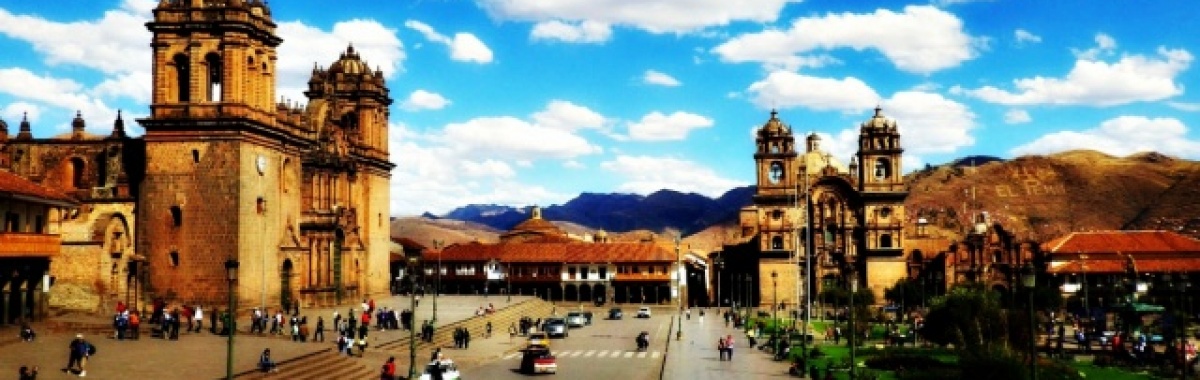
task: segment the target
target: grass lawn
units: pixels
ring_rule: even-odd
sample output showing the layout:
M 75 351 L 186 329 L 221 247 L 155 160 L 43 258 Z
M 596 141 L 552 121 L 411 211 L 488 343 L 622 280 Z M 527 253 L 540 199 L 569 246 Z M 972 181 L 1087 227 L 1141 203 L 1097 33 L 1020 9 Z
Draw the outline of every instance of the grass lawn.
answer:
M 1081 362 L 1077 362 L 1073 366 L 1082 373 L 1085 379 L 1123 380 L 1136 380 L 1159 379 L 1146 373 L 1133 373 L 1117 368 L 1098 367 L 1089 363 Z

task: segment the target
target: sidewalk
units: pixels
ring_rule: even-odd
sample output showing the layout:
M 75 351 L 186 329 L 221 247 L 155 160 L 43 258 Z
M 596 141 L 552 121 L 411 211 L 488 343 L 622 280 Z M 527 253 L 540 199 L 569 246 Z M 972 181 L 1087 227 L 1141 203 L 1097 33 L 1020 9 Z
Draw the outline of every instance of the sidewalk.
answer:
M 675 325 L 679 319 L 676 313 L 669 314 L 674 320 L 669 344 L 664 363 L 662 379 L 687 379 L 691 380 L 714 379 L 735 379 L 793 378 L 787 374 L 788 363 L 772 361 L 771 355 L 750 347 L 743 330 L 726 326 L 717 308 L 705 309 L 706 317 L 699 317 L 700 308 L 693 308 L 691 320 L 684 318 L 682 325 L 682 340 L 675 340 Z M 728 335 L 733 335 L 736 347 L 731 361 L 720 361 L 717 349 L 717 339 Z
M 133 378 L 179 378 L 184 373 L 190 378 L 217 378 L 225 374 L 227 337 L 212 335 L 205 329 L 200 333 L 186 333 L 181 330 L 179 340 L 150 339 L 148 326 L 142 325 L 142 339 L 121 341 L 113 340 L 109 331 L 47 331 L 43 328 L 47 323 L 66 322 L 102 326 L 112 323 L 107 317 L 84 315 L 68 315 L 56 320 L 34 324 L 39 334 L 37 340 L 31 343 L 17 342 L 0 345 L 0 370 L 15 372 L 20 365 L 40 365 L 42 379 L 74 378 L 58 371 L 67 361 L 67 343 L 78 333 L 82 332 L 87 340 L 97 346 L 98 355 L 88 363 L 88 377 L 104 379 Z M 263 336 L 246 334 L 249 328 L 249 314 L 244 312 L 239 317 L 239 333 L 234 340 L 234 374 L 255 368 L 259 353 L 265 348 L 270 348 L 276 361 L 280 362 L 334 347 L 337 336 L 332 331 L 332 314 L 335 309 L 344 315 L 352 307 L 359 311 L 359 299 L 354 304 L 328 308 L 301 309 L 301 315 L 308 317 L 309 324 L 314 327 L 318 316 L 326 318 L 326 339 L 325 343 L 293 342 L 285 336 Z M 443 296 L 438 298 L 438 326 L 472 317 L 477 308 L 490 302 L 502 309 L 531 297 L 513 297 L 511 303 L 499 296 Z M 473 359 L 502 355 L 508 338 L 506 332 L 489 339 L 473 339 L 470 350 L 450 350 L 449 354 L 458 361 L 469 362 Z M 373 343 L 390 341 L 406 337 L 409 333 L 403 330 L 381 331 L 372 329 L 369 338 Z M 375 299 L 377 306 L 402 310 L 409 307 L 409 297 L 397 296 Z M 432 297 L 422 297 L 415 319 L 417 323 L 432 317 Z M 366 360 L 373 369 L 389 356 L 401 356 L 400 352 L 373 352 L 368 348 Z M 428 352 L 418 354 L 418 360 L 428 359 Z M 16 334 L 16 329 L 6 330 Z M 498 327 L 497 332 L 507 331 Z M 210 316 L 206 309 L 206 319 Z

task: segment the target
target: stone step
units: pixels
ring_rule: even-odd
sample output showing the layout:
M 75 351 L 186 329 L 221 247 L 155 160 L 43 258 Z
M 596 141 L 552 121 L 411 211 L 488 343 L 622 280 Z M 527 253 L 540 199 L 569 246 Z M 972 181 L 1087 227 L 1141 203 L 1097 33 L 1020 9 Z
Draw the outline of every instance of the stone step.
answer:
M 278 372 L 266 373 L 256 370 L 248 371 L 236 374 L 233 378 L 240 379 L 255 379 L 264 378 L 287 379 L 370 379 L 379 375 L 376 371 L 365 366 L 362 361 L 355 358 L 338 354 L 329 348 L 283 361 L 277 363 Z

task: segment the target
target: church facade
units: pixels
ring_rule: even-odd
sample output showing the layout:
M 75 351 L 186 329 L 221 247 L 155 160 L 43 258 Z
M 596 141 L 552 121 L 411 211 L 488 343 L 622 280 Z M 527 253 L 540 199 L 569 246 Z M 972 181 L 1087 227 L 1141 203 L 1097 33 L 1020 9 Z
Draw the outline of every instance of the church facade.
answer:
M 313 307 L 389 291 L 389 172 L 395 165 L 388 161 L 387 131 L 391 99 L 381 71 L 371 70 L 351 45 L 328 68 L 314 67 L 303 105 L 275 102 L 276 48 L 281 44 L 268 6 L 259 0 L 178 0 L 160 2 L 147 26 L 152 34 L 153 89 L 149 115 L 137 121 L 145 128 L 145 136 L 131 139 L 115 127 L 111 137 L 69 140 L 18 138 L 0 144 L 10 170 L 44 184 L 90 194 L 98 206 L 89 209 L 86 197 L 79 216 L 64 222 L 65 229 L 103 230 L 80 255 L 102 263 L 102 272 L 62 277 L 61 285 L 74 283 L 97 299 L 93 308 L 101 309 L 115 299 L 136 302 L 157 298 L 181 302 L 224 305 L 228 288 L 226 261 L 238 262 L 236 289 L 241 305 L 281 306 L 296 302 Z M 74 272 L 75 261 L 56 260 L 50 265 L 52 275 Z M 115 279 L 102 290 L 87 285 L 110 274 Z M 104 155 L 80 147 L 102 145 Z M 113 220 L 119 220 L 120 234 L 114 234 Z M 119 245 L 107 241 L 116 235 Z
M 881 299 L 884 290 L 906 275 L 904 226 L 905 216 L 904 201 L 907 196 L 901 168 L 903 150 L 895 121 L 887 119 L 877 107 L 874 115 L 860 125 L 857 151 L 846 166 L 821 149 L 819 135 L 806 136 L 803 154 L 798 150 L 791 127 L 783 123 L 773 110 L 768 121 L 757 131 L 755 161 L 757 187 L 752 205 L 741 209 L 739 217 L 741 239 L 749 244 L 749 250 L 733 250 L 756 255 L 758 264 L 747 273 L 758 296 L 751 298 L 751 304 L 795 306 L 804 301 L 803 289 L 812 289 L 813 299 L 825 287 L 849 287 L 850 279 L 856 279 L 859 286 L 869 288 Z

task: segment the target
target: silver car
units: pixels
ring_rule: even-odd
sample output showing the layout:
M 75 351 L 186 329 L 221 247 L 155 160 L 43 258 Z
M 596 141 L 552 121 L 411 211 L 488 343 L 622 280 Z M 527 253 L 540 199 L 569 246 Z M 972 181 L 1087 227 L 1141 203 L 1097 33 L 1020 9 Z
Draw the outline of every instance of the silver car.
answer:
M 551 318 L 544 321 L 543 329 L 549 337 L 559 336 L 566 338 L 569 334 L 568 328 L 565 321 L 561 318 Z
M 587 324 L 587 319 L 585 315 L 581 312 L 569 312 L 566 317 L 566 324 L 570 327 L 582 327 Z

